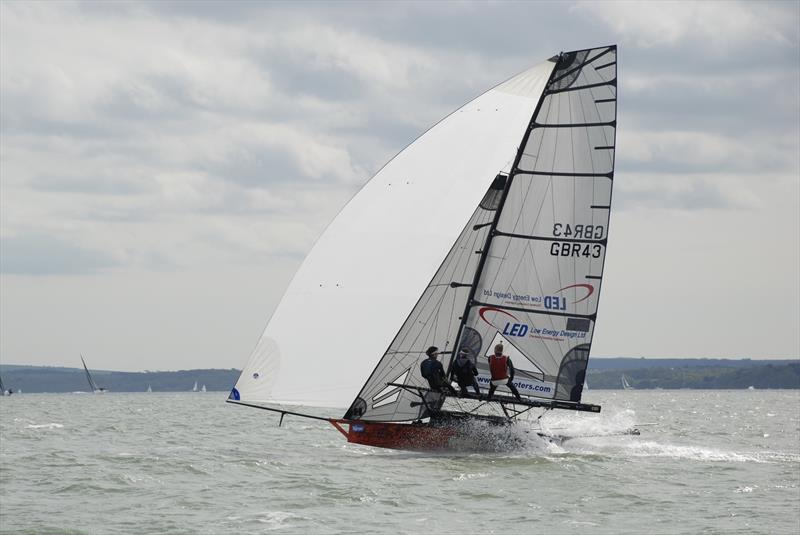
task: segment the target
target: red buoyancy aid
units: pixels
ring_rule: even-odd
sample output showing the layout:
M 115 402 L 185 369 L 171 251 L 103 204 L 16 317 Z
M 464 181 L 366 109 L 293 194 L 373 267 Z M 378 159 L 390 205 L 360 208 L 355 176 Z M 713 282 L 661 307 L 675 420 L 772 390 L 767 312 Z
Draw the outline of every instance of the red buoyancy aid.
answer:
M 491 376 L 492 380 L 500 380 L 509 378 L 507 364 L 508 356 L 504 355 L 501 356 L 491 355 L 489 361 Z

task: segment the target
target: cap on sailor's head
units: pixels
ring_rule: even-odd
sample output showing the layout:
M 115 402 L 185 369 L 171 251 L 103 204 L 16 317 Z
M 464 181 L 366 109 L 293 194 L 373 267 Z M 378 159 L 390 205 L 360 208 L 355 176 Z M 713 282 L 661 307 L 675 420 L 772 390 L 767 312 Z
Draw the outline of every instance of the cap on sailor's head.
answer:
M 438 347 L 434 346 L 430 346 L 426 351 L 426 355 L 430 356 L 434 354 L 436 352 L 438 352 Z

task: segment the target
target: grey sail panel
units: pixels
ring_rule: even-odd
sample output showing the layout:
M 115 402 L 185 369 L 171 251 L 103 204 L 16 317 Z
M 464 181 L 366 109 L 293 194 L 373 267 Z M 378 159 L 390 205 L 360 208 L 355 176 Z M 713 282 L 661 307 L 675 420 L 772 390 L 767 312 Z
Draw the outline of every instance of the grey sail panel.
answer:
M 495 344 L 502 342 L 518 371 L 514 381 L 522 395 L 579 402 L 593 333 L 604 266 L 613 181 L 616 121 L 616 47 L 606 47 L 560 55 L 511 176 L 465 323 L 482 342 L 481 355 L 488 355 Z M 485 359 L 480 359 L 480 381 L 487 384 L 489 375 Z
M 437 346 L 443 352 L 452 351 L 459 328 L 471 285 L 475 277 L 481 249 L 486 240 L 491 223 L 494 219 L 506 179 L 501 175 L 495 179 L 427 287 L 346 414 L 344 418 L 377 421 L 408 421 L 426 417 L 426 408 L 417 395 L 388 383 L 427 387 L 428 383 L 420 374 L 420 363 L 427 358 L 424 351 L 431 346 Z M 449 354 L 441 358 L 444 369 L 448 368 Z M 440 395 L 431 393 L 431 403 L 436 404 Z

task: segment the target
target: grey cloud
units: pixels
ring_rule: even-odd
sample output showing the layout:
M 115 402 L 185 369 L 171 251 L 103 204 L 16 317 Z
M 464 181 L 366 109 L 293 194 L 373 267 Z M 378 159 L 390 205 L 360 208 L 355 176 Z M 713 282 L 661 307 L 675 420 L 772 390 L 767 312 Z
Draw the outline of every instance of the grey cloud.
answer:
M 307 179 L 294 158 L 284 149 L 260 145 L 255 147 L 242 147 L 224 161 L 207 162 L 201 165 L 201 169 L 211 175 L 226 181 L 233 182 L 248 188 L 262 188 L 278 184 Z
M 271 74 L 270 79 L 276 88 L 291 96 L 306 95 L 335 101 L 342 100 L 355 100 L 364 95 L 366 89 L 364 83 L 349 73 L 332 65 L 322 66 L 309 64 L 288 50 L 282 51 L 270 51 L 266 57 L 254 52 L 254 60 L 260 63 L 263 69 Z
M 7 237 L 0 239 L 0 271 L 9 274 L 34 275 L 77 275 L 94 273 L 100 270 L 120 265 L 119 261 L 109 254 L 105 252 L 85 247 L 64 239 L 52 235 L 37 233 L 31 233 Z
M 148 181 L 109 176 L 93 176 L 89 175 L 73 176 L 65 174 L 44 174 L 33 177 L 28 183 L 34 190 L 50 192 L 91 194 L 104 195 L 133 195 L 153 192 L 152 184 Z
M 751 199 L 745 199 L 736 197 L 735 193 L 726 189 L 721 185 L 708 180 L 694 180 L 683 188 L 669 188 L 670 177 L 664 174 L 664 186 L 632 189 L 617 183 L 614 194 L 614 205 L 617 210 L 648 209 L 689 211 L 712 210 L 739 210 L 756 208 L 757 201 Z

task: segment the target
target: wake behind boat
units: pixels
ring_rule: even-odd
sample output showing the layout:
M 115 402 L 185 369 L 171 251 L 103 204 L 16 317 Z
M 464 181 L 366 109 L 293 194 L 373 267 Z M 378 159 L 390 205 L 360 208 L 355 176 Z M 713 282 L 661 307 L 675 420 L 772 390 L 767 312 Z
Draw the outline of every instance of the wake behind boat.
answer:
M 530 417 L 532 410 L 563 409 L 598 413 L 601 406 L 581 403 L 603 274 L 614 171 L 616 120 L 616 45 L 563 53 L 500 84 L 442 120 L 396 156 L 348 203 L 315 245 L 291 283 L 229 397 L 229 402 L 290 414 L 328 421 L 351 442 L 373 446 L 420 450 L 443 449 L 484 436 L 487 429 Z M 452 388 L 434 385 L 421 376 L 420 364 L 430 346 L 442 347 L 447 379 L 452 380 L 455 356 L 463 351 L 474 366 L 482 393 L 456 396 Z M 488 360 L 497 345 L 514 364 L 515 375 L 508 383 L 503 377 L 492 400 L 485 399 L 487 387 L 498 379 Z M 280 404 L 350 406 L 341 419 L 331 419 L 287 409 Z M 375 354 L 383 354 L 353 401 L 346 401 L 373 364 Z

